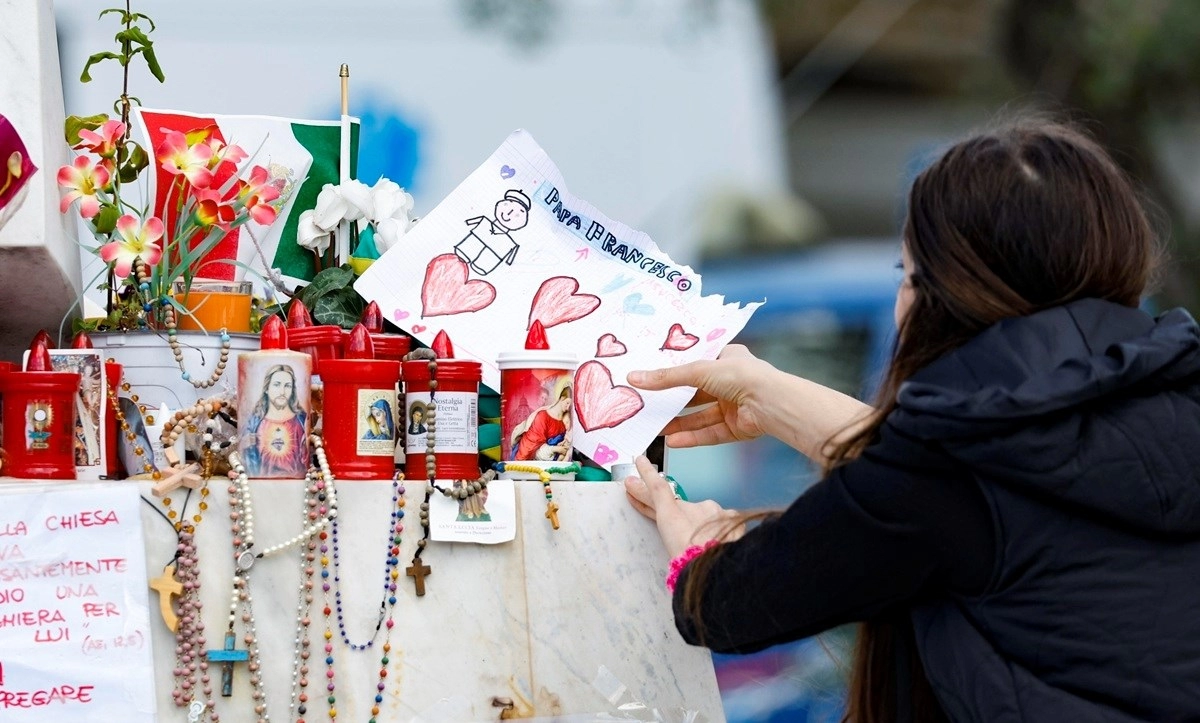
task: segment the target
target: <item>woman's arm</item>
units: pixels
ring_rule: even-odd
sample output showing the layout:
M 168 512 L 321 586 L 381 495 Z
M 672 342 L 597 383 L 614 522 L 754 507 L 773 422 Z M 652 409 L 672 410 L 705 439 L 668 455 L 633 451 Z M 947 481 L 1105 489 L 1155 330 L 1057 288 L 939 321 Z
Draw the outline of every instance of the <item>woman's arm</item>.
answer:
M 950 591 L 970 595 L 984 591 L 994 568 L 996 532 L 988 504 L 978 484 L 946 458 L 885 430 L 883 442 L 869 448 L 861 458 L 838 468 L 780 514 L 706 554 L 713 556 L 705 574 L 693 581 L 692 575 L 706 560 L 689 564 L 680 575 L 674 594 L 675 623 L 685 640 L 722 652 L 751 652 L 782 642 L 809 636 L 846 622 L 868 619 L 891 607 L 909 603 L 922 594 Z M 698 526 L 674 500 L 658 494 L 649 500 L 670 555 L 712 537 L 712 523 Z M 626 487 L 632 493 L 642 481 L 631 478 Z M 687 603 L 699 599 L 699 608 Z
M 752 355 L 743 345 L 729 345 L 718 360 L 691 362 L 677 367 L 630 373 L 627 380 L 637 388 L 659 390 L 676 387 L 692 387 L 698 390 L 693 403 L 708 403 L 707 407 L 675 419 L 664 429 L 671 447 L 692 447 L 753 438 L 765 434 L 778 438 L 820 464 L 827 461 L 823 451 L 827 441 L 868 417 L 873 407 L 840 392 L 779 370 Z

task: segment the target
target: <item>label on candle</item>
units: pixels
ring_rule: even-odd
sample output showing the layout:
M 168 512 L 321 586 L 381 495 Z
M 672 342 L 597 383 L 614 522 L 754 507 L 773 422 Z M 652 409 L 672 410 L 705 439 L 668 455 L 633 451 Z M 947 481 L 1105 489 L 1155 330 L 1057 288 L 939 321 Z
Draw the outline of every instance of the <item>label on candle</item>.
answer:
M 28 404 L 26 410 L 26 449 L 33 450 L 44 450 L 49 448 L 49 442 L 53 420 L 51 404 L 47 401 L 35 401 Z
M 394 389 L 359 389 L 357 393 L 356 452 L 359 456 L 373 456 L 390 457 L 395 454 L 395 444 L 397 420 L 395 415 L 396 403 L 396 394 Z
M 436 395 L 435 453 L 455 453 L 478 454 L 478 394 L 473 392 L 438 391 Z M 406 455 L 424 455 L 427 450 L 427 420 L 429 408 L 433 402 L 428 392 L 407 394 L 405 406 Z

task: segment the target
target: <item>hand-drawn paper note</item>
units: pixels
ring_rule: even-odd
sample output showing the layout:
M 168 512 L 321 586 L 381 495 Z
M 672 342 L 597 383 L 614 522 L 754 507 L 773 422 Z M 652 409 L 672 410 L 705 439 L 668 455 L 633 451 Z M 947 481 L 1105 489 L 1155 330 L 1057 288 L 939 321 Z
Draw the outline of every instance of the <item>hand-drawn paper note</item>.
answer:
M 137 485 L 42 484 L 0 486 L 0 720 L 10 723 L 58 720 L 152 721 L 156 719 L 145 559 Z
M 440 329 L 450 334 L 458 356 L 482 362 L 484 384 L 499 390 L 498 353 L 521 348 L 531 322 L 541 320 L 553 349 L 575 352 L 579 359 L 572 413 L 575 447 L 605 468 L 640 453 L 689 400 L 693 390 L 679 389 L 652 393 L 635 390 L 624 382 L 628 371 L 672 366 L 700 359 L 712 359 L 741 330 L 759 303 L 744 306 L 701 294 L 701 279 L 692 269 L 673 263 L 648 236 L 609 218 L 588 203 L 571 195 L 555 164 L 527 133 L 518 130 L 481 166 L 406 235 L 404 243 L 388 251 L 355 284 L 362 297 L 377 301 L 389 318 L 428 345 Z

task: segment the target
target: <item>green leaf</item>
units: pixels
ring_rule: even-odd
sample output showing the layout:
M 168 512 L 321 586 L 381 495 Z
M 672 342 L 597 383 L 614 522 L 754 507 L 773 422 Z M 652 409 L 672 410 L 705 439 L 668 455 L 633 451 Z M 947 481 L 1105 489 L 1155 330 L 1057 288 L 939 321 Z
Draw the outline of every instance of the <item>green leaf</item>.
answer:
M 78 145 L 81 141 L 79 131 L 84 129 L 93 130 L 101 125 L 110 118 L 105 114 L 99 114 L 90 116 L 79 116 L 73 115 L 66 118 L 64 125 L 64 134 L 68 145 L 73 146 Z
M 160 83 L 165 82 L 165 76 L 158 62 L 151 43 L 147 42 L 143 54 L 144 58 L 151 73 Z
M 132 140 L 127 143 L 125 147 L 129 152 L 129 156 L 126 165 L 135 167 L 138 172 L 145 168 L 149 162 L 149 157 L 144 147 Z
M 119 208 L 111 204 L 102 204 L 100 211 L 92 220 L 94 226 L 97 233 L 102 234 L 111 234 L 115 228 L 115 224 L 121 215 Z
M 89 73 L 90 68 L 95 64 L 107 59 L 114 59 L 124 64 L 123 58 L 115 53 L 105 51 L 91 55 L 87 60 L 84 68 L 80 77 L 80 82 L 86 83 L 91 81 L 92 79 Z
M 155 30 L 156 27 L 153 21 L 149 16 L 142 13 L 131 13 L 128 17 L 131 22 L 137 22 L 141 20 L 147 21 L 150 25 L 151 31 Z
M 315 321 L 322 324 L 335 324 L 345 329 L 351 329 L 357 324 L 366 304 L 353 288 L 339 288 L 321 296 L 313 308 L 312 315 Z
M 306 298 L 310 301 L 314 301 L 333 291 L 344 289 L 352 284 L 354 280 L 353 271 L 347 267 L 335 267 L 326 269 L 318 273 L 306 288 Z M 311 309 L 312 304 L 305 302 Z

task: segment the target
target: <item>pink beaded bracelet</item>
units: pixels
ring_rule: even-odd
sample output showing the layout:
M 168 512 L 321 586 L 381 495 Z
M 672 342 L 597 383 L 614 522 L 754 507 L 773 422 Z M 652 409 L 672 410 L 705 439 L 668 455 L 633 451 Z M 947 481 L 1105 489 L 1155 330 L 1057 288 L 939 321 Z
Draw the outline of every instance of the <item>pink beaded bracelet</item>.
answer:
M 669 593 L 673 593 L 675 589 L 679 576 L 685 567 L 693 560 L 707 550 L 719 544 L 717 540 L 713 539 L 706 542 L 703 546 L 695 545 L 688 547 L 683 553 L 671 560 L 668 573 L 665 579 L 666 588 Z

